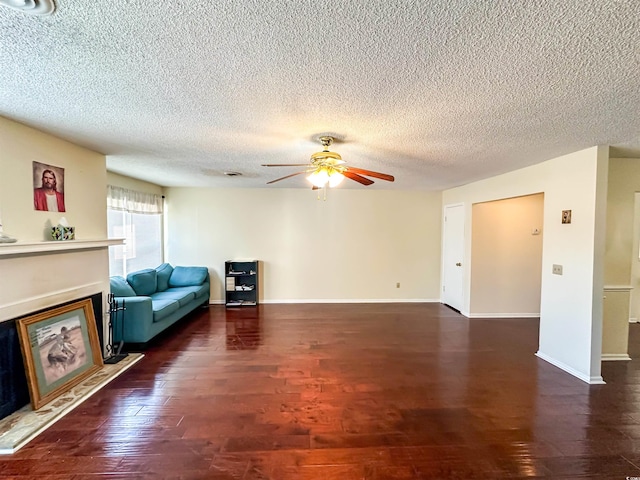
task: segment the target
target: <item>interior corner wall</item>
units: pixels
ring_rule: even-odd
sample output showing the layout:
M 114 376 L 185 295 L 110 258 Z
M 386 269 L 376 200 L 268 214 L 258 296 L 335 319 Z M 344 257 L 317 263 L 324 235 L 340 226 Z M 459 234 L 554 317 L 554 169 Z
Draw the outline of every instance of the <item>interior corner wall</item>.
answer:
M 540 331 L 538 356 L 589 383 L 601 383 L 600 362 L 602 338 L 596 332 L 602 327 L 602 293 L 603 273 L 600 269 L 598 256 L 604 257 L 604 250 L 598 251 L 604 246 L 605 228 L 603 222 L 606 212 L 606 169 L 608 161 L 608 150 L 604 147 L 592 147 L 525 168 L 449 190 L 443 191 L 443 205 L 461 203 L 465 205 L 543 192 L 544 196 L 543 248 L 541 293 Z M 470 271 L 465 271 L 464 283 L 466 310 L 470 307 Z M 465 248 L 465 263 L 469 266 L 471 257 L 471 237 L 467 236 Z M 562 210 L 572 210 L 572 224 L 561 224 Z M 563 265 L 563 275 L 552 275 L 552 264 Z M 471 231 L 472 218 L 470 214 L 466 221 L 466 231 Z
M 339 188 L 328 190 L 326 201 L 318 200 L 316 192 L 305 189 L 235 189 L 169 188 L 165 191 L 168 229 L 168 260 L 173 264 L 206 265 L 212 274 L 211 302 L 223 302 L 224 261 L 228 260 L 253 259 L 262 261 L 260 302 L 390 302 L 439 301 L 441 224 L 441 192 L 434 192 Z
M 544 194 L 535 194 L 489 202 L 477 203 L 472 206 L 472 235 L 470 317 L 538 317 L 540 312 L 543 224 Z

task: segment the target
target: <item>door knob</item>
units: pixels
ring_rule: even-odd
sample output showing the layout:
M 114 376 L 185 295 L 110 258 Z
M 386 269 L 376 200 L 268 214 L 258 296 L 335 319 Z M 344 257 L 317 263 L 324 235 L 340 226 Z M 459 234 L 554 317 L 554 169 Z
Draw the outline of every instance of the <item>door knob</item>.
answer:
M 460 267 L 461 265 L 461 263 L 459 262 L 455 264 L 456 266 Z

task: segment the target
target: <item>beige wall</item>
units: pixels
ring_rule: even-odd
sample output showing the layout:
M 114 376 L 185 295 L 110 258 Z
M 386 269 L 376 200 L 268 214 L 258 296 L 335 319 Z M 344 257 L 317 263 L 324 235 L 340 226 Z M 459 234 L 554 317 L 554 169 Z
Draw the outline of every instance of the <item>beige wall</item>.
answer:
M 21 241 L 38 241 L 49 240 L 49 228 L 53 225 L 57 225 L 61 217 L 65 217 L 71 225 L 76 227 L 76 238 L 83 239 L 106 238 L 106 169 L 104 156 L 0 116 L 0 171 L 3 172 L 0 178 L 0 212 L 5 233 Z M 65 206 L 67 211 L 63 213 L 36 211 L 33 205 L 32 161 L 65 168 Z
M 542 256 L 543 193 L 489 202 L 474 204 L 472 208 L 471 292 L 470 317 L 539 317 L 540 307 Z M 539 234 L 533 235 L 534 229 L 538 229 Z
M 236 190 L 185 188 L 168 188 L 166 192 L 167 220 L 169 232 L 168 259 L 172 264 L 198 264 L 208 266 L 212 274 L 212 303 L 223 300 L 222 274 L 225 260 L 246 258 L 262 260 L 263 282 L 260 298 L 263 302 L 418 301 L 439 301 L 441 222 L 441 193 L 380 190 L 336 189 L 328 191 L 326 201 L 318 200 L 312 190 L 294 189 L 258 189 Z
M 590 384 L 603 382 L 600 374 L 601 366 L 603 289 L 608 155 L 608 148 L 594 147 L 566 155 L 529 167 L 443 192 L 443 205 L 462 203 L 466 205 L 542 192 L 544 196 L 543 248 L 539 356 Z M 465 273 L 465 307 L 468 312 L 471 274 L 469 269 Z M 574 221 L 568 225 L 561 224 L 561 211 L 571 209 Z M 560 276 L 551 274 L 553 264 L 563 265 L 564 274 Z M 471 238 L 469 235 L 465 249 L 466 260 L 471 258 Z M 466 229 L 471 230 L 471 215 L 468 216 Z
M 634 200 L 633 235 L 633 240 L 630 260 L 631 264 L 630 296 L 629 313 L 629 322 L 640 322 L 640 190 L 634 193 L 635 202 Z
M 15 245 L 21 253 L 10 255 L 0 254 L 0 322 L 57 304 L 95 293 L 109 293 L 107 246 L 84 249 L 51 251 L 33 254 L 28 244 L 35 243 L 37 247 L 45 242 L 51 243 L 48 228 L 63 216 L 75 227 L 77 240 L 106 240 L 106 169 L 104 156 L 0 116 L 0 205 L 5 233 L 19 240 Z M 33 210 L 32 164 L 33 160 L 65 168 L 65 213 L 52 213 Z M 82 242 L 73 242 L 75 248 Z
M 630 317 L 639 318 L 640 277 L 638 279 L 638 253 L 640 246 L 634 243 L 634 226 L 637 222 L 636 217 L 640 216 L 640 211 L 635 213 L 635 194 L 640 191 L 640 159 L 628 158 L 611 158 L 609 164 L 607 218 L 607 234 L 605 260 L 605 285 L 634 287 L 631 291 L 631 306 Z
M 107 184 L 135 191 L 159 195 L 163 195 L 163 188 L 155 184 L 122 175 L 112 172 L 107 172 Z
M 607 199 L 607 240 L 605 258 L 605 285 L 629 285 L 631 274 L 631 261 L 633 250 L 634 203 L 635 192 L 640 191 L 640 159 L 624 158 L 611 158 L 609 164 L 609 185 Z

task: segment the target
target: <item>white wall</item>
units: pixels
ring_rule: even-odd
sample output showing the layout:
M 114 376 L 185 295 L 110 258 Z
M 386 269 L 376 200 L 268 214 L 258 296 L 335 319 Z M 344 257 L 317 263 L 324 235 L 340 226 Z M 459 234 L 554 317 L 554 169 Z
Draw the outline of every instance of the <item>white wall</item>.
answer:
M 212 302 L 222 302 L 224 292 L 221 280 L 225 259 L 256 259 L 262 261 L 263 281 L 260 297 L 262 302 L 350 302 L 439 301 L 441 222 L 441 193 L 380 190 L 336 189 L 328 191 L 326 201 L 317 200 L 315 191 L 303 189 L 261 189 L 233 190 L 182 188 L 169 188 L 165 191 L 169 234 L 168 259 L 172 264 L 196 264 L 208 266 L 212 274 Z
M 472 208 L 472 233 L 470 317 L 538 317 L 540 313 L 543 224 L 543 194 L 538 194 L 474 204 Z M 538 229 L 538 234 L 533 234 L 534 229 Z
M 544 196 L 543 248 L 539 356 L 557 366 L 589 383 L 601 383 L 600 364 L 602 333 L 602 307 L 608 149 L 601 147 L 593 147 L 512 172 L 443 192 L 443 205 L 461 203 L 470 204 L 543 192 Z M 469 311 L 470 271 L 465 271 L 465 309 Z M 561 224 L 561 210 L 572 210 L 573 223 L 567 225 Z M 471 263 L 471 237 L 466 238 L 466 266 Z M 551 274 L 552 264 L 561 264 L 565 273 L 561 276 Z M 471 214 L 467 220 L 467 232 L 471 229 Z

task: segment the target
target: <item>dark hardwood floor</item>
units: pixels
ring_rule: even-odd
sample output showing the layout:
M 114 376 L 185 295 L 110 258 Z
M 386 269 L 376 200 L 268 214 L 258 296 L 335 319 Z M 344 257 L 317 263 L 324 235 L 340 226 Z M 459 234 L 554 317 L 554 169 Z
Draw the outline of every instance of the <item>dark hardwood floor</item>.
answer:
M 537 319 L 467 319 L 438 304 L 265 305 L 255 308 L 225 310 L 221 305 L 200 310 L 187 321 L 167 333 L 148 349 L 145 358 L 14 455 L 0 457 L 0 478 L 74 479 L 103 478 L 294 480 L 469 479 L 537 478 L 554 479 L 621 479 L 640 476 L 640 361 L 604 363 L 603 375 L 608 385 L 590 386 L 534 356 L 538 343 Z M 640 353 L 640 325 L 631 325 L 631 355 Z

